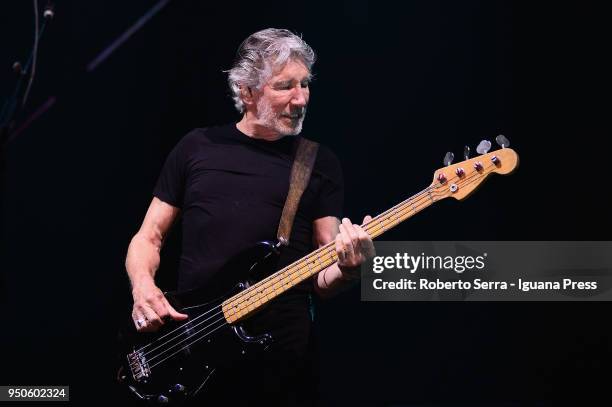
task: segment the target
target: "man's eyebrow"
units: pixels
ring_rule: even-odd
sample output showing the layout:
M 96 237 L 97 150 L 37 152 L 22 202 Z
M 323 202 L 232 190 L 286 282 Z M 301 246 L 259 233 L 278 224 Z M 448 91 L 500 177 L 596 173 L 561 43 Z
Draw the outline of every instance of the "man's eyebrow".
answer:
M 278 80 L 274 82 L 274 85 L 280 85 L 289 84 L 295 80 L 293 79 L 281 79 L 283 80 Z M 308 82 L 312 81 L 313 76 L 312 74 L 308 74 L 308 75 L 301 79 L 299 82 L 308 81 Z
M 287 79 L 285 80 L 279 80 L 274 82 L 275 87 L 276 86 L 281 85 L 289 85 L 292 81 L 291 79 Z

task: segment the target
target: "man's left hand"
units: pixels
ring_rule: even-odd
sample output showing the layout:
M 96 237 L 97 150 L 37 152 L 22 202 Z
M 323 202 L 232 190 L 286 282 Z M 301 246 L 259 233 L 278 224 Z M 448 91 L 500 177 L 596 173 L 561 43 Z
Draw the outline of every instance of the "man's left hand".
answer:
M 343 218 L 339 228 L 340 232 L 336 237 L 335 243 L 338 259 L 338 266 L 343 276 L 348 279 L 356 279 L 360 277 L 360 267 L 367 259 L 372 258 L 375 254 L 374 246 L 371 237 L 365 232 L 361 226 L 353 224 L 348 218 Z M 372 220 L 371 216 L 366 216 L 363 221 L 364 224 Z

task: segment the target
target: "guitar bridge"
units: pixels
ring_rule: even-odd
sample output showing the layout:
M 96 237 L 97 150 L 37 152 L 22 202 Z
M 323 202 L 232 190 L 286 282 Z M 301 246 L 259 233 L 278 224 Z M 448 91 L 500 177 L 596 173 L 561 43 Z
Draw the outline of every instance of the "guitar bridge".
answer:
M 147 360 L 142 351 L 135 351 L 128 354 L 127 357 L 129 365 L 131 370 L 132 376 L 136 381 L 141 381 L 149 377 L 151 372 Z

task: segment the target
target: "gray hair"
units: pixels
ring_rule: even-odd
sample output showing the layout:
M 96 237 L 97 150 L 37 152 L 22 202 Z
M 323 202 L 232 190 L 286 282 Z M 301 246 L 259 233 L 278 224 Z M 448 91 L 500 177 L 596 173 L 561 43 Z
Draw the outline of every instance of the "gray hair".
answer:
M 241 97 L 241 87 L 243 86 L 261 89 L 265 83 L 272 75 L 275 69 L 284 65 L 291 59 L 299 59 L 310 70 L 316 59 L 316 55 L 310 46 L 300 37 L 285 29 L 268 28 L 252 34 L 242 42 L 237 51 L 236 58 L 232 68 L 226 71 L 228 75 L 228 81 L 236 109 L 241 113 L 245 112 L 245 107 Z

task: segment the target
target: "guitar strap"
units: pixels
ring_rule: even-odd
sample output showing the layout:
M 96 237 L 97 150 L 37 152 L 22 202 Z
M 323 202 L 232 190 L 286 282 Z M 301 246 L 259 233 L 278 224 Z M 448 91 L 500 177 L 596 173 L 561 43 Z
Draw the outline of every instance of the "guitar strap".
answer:
M 295 157 L 291 171 L 289 191 L 287 197 L 282 213 L 277 234 L 277 238 L 282 245 L 288 245 L 295 216 L 301 197 L 309 182 L 319 146 L 318 143 L 308 140 L 304 138 L 300 138 Z

